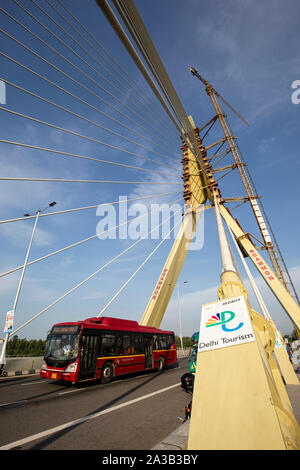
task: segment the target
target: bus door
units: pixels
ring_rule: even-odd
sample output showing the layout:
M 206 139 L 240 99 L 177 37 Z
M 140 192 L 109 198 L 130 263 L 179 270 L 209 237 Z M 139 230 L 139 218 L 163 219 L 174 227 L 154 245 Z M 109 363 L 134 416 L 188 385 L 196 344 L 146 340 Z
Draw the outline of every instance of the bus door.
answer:
M 80 366 L 79 380 L 94 378 L 96 377 L 96 368 L 98 352 L 98 341 L 100 338 L 99 336 L 87 334 L 83 332 L 81 343 Z
M 145 362 L 145 368 L 153 368 L 153 340 L 151 336 L 144 336 L 144 342 Z

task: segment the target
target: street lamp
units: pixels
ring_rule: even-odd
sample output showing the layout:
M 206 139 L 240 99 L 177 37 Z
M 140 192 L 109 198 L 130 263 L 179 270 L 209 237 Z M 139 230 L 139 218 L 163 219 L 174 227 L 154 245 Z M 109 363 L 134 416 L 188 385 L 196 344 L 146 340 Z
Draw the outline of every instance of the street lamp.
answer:
M 36 214 L 34 225 L 31 236 L 26 255 L 22 271 L 18 285 L 14 301 L 12 310 L 10 312 L 12 320 L 13 319 L 16 309 L 19 298 L 24 276 L 31 248 L 37 225 L 40 213 L 46 211 L 49 207 L 53 207 L 57 203 L 54 201 L 50 203 L 49 202 L 48 206 L 43 209 L 39 210 L 32 214 L 24 214 L 24 217 L 28 217 Z M 10 328 L 3 332 L 7 334 L 3 343 L 0 355 L 0 375 L 2 375 L 4 371 L 6 362 L 5 351 L 6 353 L 6 348 L 9 337 L 11 334 Z M 11 324 L 11 331 L 12 329 L 12 322 Z
M 180 294 L 179 283 L 175 283 L 177 284 L 168 284 L 169 286 L 173 285 L 173 286 L 177 285 L 177 299 L 178 305 L 179 323 L 179 335 L 180 339 L 181 349 L 183 352 L 183 345 L 182 326 L 182 314 L 181 309 Z M 187 284 L 188 282 L 189 281 L 184 281 L 183 284 Z
M 183 352 L 183 345 L 182 328 L 182 322 L 181 307 L 180 296 L 179 283 L 177 283 L 177 295 L 178 305 L 179 319 L 180 335 L 181 349 Z M 184 281 L 183 284 L 189 283 L 188 282 L 188 281 Z

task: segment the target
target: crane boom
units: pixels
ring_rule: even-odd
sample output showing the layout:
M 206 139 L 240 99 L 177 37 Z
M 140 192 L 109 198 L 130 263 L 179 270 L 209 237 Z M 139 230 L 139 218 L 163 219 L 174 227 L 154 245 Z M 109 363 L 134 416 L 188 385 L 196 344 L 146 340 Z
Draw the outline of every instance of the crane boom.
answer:
M 230 108 L 233 113 L 237 115 L 237 117 L 239 117 L 245 125 L 249 126 L 249 124 L 233 107 L 209 84 L 209 82 L 204 79 L 198 72 L 195 68 L 191 67 L 190 68 L 191 73 L 195 76 L 206 86 L 208 86 L 209 85 L 213 90 L 216 96 L 217 96 L 222 100 L 224 104 Z

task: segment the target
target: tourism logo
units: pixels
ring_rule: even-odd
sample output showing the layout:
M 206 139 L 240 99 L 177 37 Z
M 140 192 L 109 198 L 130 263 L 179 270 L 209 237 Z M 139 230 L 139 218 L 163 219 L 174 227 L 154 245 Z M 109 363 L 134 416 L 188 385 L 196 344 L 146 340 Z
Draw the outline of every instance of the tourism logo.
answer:
M 227 310 L 220 313 L 215 314 L 210 317 L 206 323 L 206 328 L 214 326 L 222 325 L 222 330 L 226 332 L 231 332 L 239 329 L 243 326 L 244 322 L 240 322 L 238 326 L 233 328 L 228 328 L 225 324 L 232 321 L 235 317 L 235 313 L 231 311 Z
M 203 305 L 202 307 L 200 325 L 198 347 L 198 352 L 203 352 L 215 349 L 225 348 L 230 346 L 241 345 L 241 344 L 255 341 L 255 337 L 252 326 L 247 304 L 243 295 L 237 297 L 231 298 Z

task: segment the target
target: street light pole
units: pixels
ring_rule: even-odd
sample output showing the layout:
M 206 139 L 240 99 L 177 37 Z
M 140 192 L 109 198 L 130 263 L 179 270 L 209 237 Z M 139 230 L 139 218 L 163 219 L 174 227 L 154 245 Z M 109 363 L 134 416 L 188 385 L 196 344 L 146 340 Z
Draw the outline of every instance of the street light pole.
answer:
M 180 292 L 179 283 L 175 283 L 177 284 L 168 284 L 169 286 L 173 285 L 173 286 L 177 285 L 177 299 L 178 305 L 179 323 L 179 335 L 180 339 L 181 349 L 183 352 L 183 345 L 182 326 L 182 322 L 181 307 L 180 296 Z M 189 281 L 184 281 L 183 284 L 187 284 L 188 282 Z
M 181 347 L 182 352 L 183 350 L 183 346 L 182 329 L 182 323 L 181 312 L 180 295 L 179 284 L 177 284 L 177 294 L 178 304 L 179 322 L 179 326 L 180 332 L 179 332 Z
M 177 283 L 177 295 L 178 305 L 179 321 L 180 337 L 181 349 L 183 352 L 183 343 L 182 326 L 182 316 L 181 307 L 180 296 L 180 292 L 179 283 Z M 189 282 L 187 281 L 182 282 L 185 284 Z
M 50 207 L 54 206 L 57 202 L 51 202 L 46 208 L 37 211 L 36 214 L 34 225 L 25 258 L 24 263 L 21 274 L 16 293 L 13 305 L 12 311 L 14 316 L 16 310 L 24 277 L 25 272 L 28 260 L 32 245 L 37 226 L 38 221 L 40 213 L 44 211 Z M 2 375 L 4 371 L 6 363 L 6 358 L 5 356 L 7 343 L 9 339 L 11 333 L 8 331 L 4 340 L 0 355 L 0 375 Z M 24 216 L 30 216 L 30 214 L 24 214 Z

